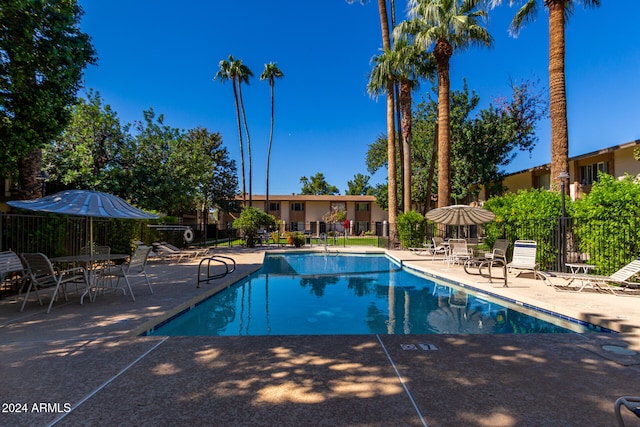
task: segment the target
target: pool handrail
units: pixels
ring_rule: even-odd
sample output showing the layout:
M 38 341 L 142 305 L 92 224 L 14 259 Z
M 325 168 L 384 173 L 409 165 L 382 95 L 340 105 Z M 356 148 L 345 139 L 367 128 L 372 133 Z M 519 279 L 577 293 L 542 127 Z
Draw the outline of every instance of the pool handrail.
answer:
M 202 282 L 207 282 L 224 277 L 229 274 L 234 272 L 237 266 L 237 265 L 234 259 L 230 257 L 219 255 L 213 255 L 202 259 L 199 264 L 198 270 L 197 283 L 197 288 L 200 288 Z M 225 271 L 222 273 L 211 274 L 211 262 L 219 263 L 224 266 Z M 202 267 L 205 262 L 207 263 L 207 273 L 206 278 L 202 278 Z M 231 269 L 229 268 L 229 264 L 224 260 L 230 260 L 232 264 Z

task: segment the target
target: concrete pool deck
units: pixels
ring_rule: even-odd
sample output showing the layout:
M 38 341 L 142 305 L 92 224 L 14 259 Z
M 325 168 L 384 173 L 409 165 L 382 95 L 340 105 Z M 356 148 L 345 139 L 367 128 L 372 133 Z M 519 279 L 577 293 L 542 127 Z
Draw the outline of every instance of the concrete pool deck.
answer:
M 239 268 L 231 276 L 196 288 L 197 262 L 176 264 L 153 263 L 147 268 L 155 291 L 151 296 L 141 278 L 134 279 L 135 303 L 126 295 L 98 295 L 96 302 L 79 305 L 76 295 L 68 303 L 56 302 L 50 314 L 33 300 L 21 314 L 13 298 L 0 300 L 0 403 L 2 407 L 0 426 L 77 425 L 305 426 L 614 426 L 613 403 L 621 395 L 640 395 L 640 297 L 617 296 L 591 292 L 560 292 L 538 280 L 509 276 L 509 288 L 443 263 L 405 251 L 388 251 L 407 266 L 504 297 L 616 330 L 620 334 L 482 335 L 284 336 L 248 337 L 146 337 L 138 335 L 154 324 L 260 267 L 264 254 L 263 247 L 255 250 L 224 248 L 219 253 L 235 257 Z M 625 414 L 629 426 L 639 420 Z

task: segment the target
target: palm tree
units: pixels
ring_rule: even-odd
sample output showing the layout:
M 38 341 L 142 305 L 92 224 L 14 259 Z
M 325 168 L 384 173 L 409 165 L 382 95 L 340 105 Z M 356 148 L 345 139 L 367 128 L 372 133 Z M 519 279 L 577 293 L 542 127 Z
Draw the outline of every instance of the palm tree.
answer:
M 412 204 L 411 190 L 412 186 L 411 180 L 412 176 L 411 158 L 412 120 L 412 91 L 418 84 L 420 78 L 433 76 L 436 71 L 430 56 L 424 51 L 409 43 L 407 37 L 402 37 L 395 42 L 392 50 L 384 52 L 373 59 L 375 65 L 371 72 L 368 84 L 368 92 L 376 95 L 386 91 L 386 80 L 389 75 L 393 76 L 394 82 L 399 83 L 399 106 L 403 148 L 402 152 L 403 202 L 404 213 L 410 211 Z
M 246 115 L 243 101 L 242 90 L 242 83 L 249 84 L 249 77 L 253 76 L 252 71 L 247 66 L 243 64 L 241 60 L 237 59 L 231 63 L 232 72 L 236 77 L 236 81 L 238 89 L 239 102 L 243 120 L 245 132 L 247 139 L 247 151 L 249 163 L 249 206 L 252 206 L 252 165 L 251 144 L 249 130 L 247 124 Z
M 390 233 L 391 238 L 396 239 L 396 226 L 398 209 L 397 190 L 396 167 L 396 147 L 394 109 L 394 85 L 392 76 L 390 74 L 387 79 L 387 147 L 388 189 L 388 206 Z M 378 5 L 383 45 L 383 51 L 391 51 L 391 37 L 389 27 L 389 20 L 387 11 L 386 0 L 378 0 Z M 392 17 L 394 16 L 395 2 L 391 0 Z M 367 0 L 360 0 L 361 5 Z M 350 4 L 355 0 L 347 0 Z
M 395 127 L 394 112 L 393 79 L 391 75 L 388 75 L 387 82 L 387 128 L 388 174 L 388 202 L 390 230 L 390 235 L 395 239 L 395 233 L 397 222 L 398 204 L 397 193 L 396 166 L 396 150 Z M 391 41 L 388 17 L 386 5 L 386 0 L 378 0 L 378 4 L 383 44 L 383 51 L 391 51 Z
M 410 20 L 402 22 L 393 32 L 399 35 L 404 33 L 413 35 L 415 44 L 425 50 L 430 49 L 433 45 L 433 53 L 437 67 L 438 89 L 438 207 L 449 205 L 450 200 L 450 100 L 449 61 L 454 52 L 474 45 L 480 45 L 491 46 L 492 42 L 491 36 L 481 21 L 487 16 L 486 11 L 477 8 L 483 0 L 409 0 L 409 12 Z
M 274 121 L 274 96 L 275 78 L 282 78 L 284 75 L 280 69 L 278 68 L 276 63 L 270 62 L 272 63 L 265 64 L 265 68 L 263 72 L 260 76 L 260 80 L 268 80 L 271 91 L 271 119 L 269 139 L 267 155 L 266 172 L 266 202 L 265 211 L 269 214 L 269 173 L 270 157 L 273 137 Z
M 549 91 L 550 101 L 549 108 L 551 124 L 551 163 L 550 180 L 552 188 L 561 189 L 559 177 L 561 172 L 568 172 L 568 148 L 569 144 L 568 133 L 565 63 L 565 26 L 567 18 L 571 15 L 575 5 L 580 0 L 523 0 L 518 3 L 524 3 L 513 18 L 510 31 L 515 37 L 524 25 L 534 20 L 540 3 L 547 7 L 549 12 Z M 600 0 L 582 0 L 585 7 L 600 7 Z M 495 7 L 501 4 L 503 0 L 492 0 L 490 6 Z M 513 6 L 517 1 L 509 0 L 509 5 Z
M 219 71 L 214 75 L 214 80 L 218 79 L 222 83 L 230 80 L 232 84 L 234 97 L 237 121 L 239 139 L 241 163 L 241 172 L 243 207 L 246 205 L 246 195 L 245 172 L 244 151 L 239 103 L 237 80 L 236 67 L 235 65 L 236 61 L 231 54 L 227 60 L 222 59 L 219 63 Z

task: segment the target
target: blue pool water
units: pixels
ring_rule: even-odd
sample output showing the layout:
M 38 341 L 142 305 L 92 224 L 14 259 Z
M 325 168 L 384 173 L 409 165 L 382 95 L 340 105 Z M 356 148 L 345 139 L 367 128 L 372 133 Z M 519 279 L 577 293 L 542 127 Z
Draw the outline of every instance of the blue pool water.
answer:
M 548 316 L 544 319 L 524 314 L 521 308 L 502 305 L 483 296 L 475 295 L 465 289 L 447 286 L 401 268 L 397 263 L 383 255 L 335 255 L 308 253 L 298 254 L 266 255 L 263 267 L 258 271 L 151 331 L 147 335 L 193 336 L 323 335 L 332 334 L 418 334 L 471 333 L 502 334 L 586 332 L 586 327 Z

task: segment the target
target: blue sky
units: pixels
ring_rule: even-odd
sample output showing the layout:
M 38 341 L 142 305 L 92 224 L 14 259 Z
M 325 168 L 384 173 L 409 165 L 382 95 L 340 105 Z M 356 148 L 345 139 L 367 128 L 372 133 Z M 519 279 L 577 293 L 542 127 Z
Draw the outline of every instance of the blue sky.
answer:
M 85 69 L 85 86 L 98 91 L 124 123 L 142 119 L 142 111 L 151 108 L 165 116 L 165 124 L 186 130 L 200 126 L 221 134 L 233 160 L 240 160 L 232 86 L 213 80 L 220 60 L 232 55 L 250 68 L 255 75 L 243 92 L 252 145 L 254 194 L 265 193 L 265 169 L 270 120 L 270 92 L 268 82 L 258 80 L 266 62 L 276 62 L 285 75 L 275 83 L 276 114 L 270 173 L 270 194 L 298 193 L 301 189 L 300 178 L 322 172 L 329 184 L 337 186 L 343 195 L 355 173 L 367 174 L 365 158 L 369 144 L 386 131 L 385 98 L 373 99 L 365 92 L 371 58 L 380 52 L 381 40 L 377 2 L 347 4 L 346 0 L 307 2 L 288 0 L 231 2 L 220 0 L 113 0 L 109 1 L 79 0 L 85 12 L 81 28 L 90 35 L 98 54 L 98 64 Z M 636 28 L 623 17 L 640 16 L 640 0 L 607 0 L 597 9 L 584 9 L 580 4 L 568 24 L 566 35 L 566 62 L 570 157 L 640 138 L 640 47 Z M 536 21 L 523 29 L 516 40 L 507 33 L 515 9 L 504 6 L 491 12 L 488 27 L 495 41 L 493 49 L 475 48 L 455 53 L 451 61 L 451 90 L 462 89 L 463 77 L 481 97 L 481 107 L 486 107 L 493 99 L 510 95 L 509 80 L 539 79 L 545 89 L 548 85 L 548 13 L 541 9 Z M 506 169 L 507 173 L 550 162 L 550 122 L 545 119 L 537 129 L 539 141 L 532 155 L 522 154 Z M 398 21 L 406 18 L 406 1 L 398 0 L 396 14 Z M 387 171 L 379 171 L 370 179 L 372 184 L 384 182 Z M 427 82 L 413 96 L 417 99 L 431 88 Z

